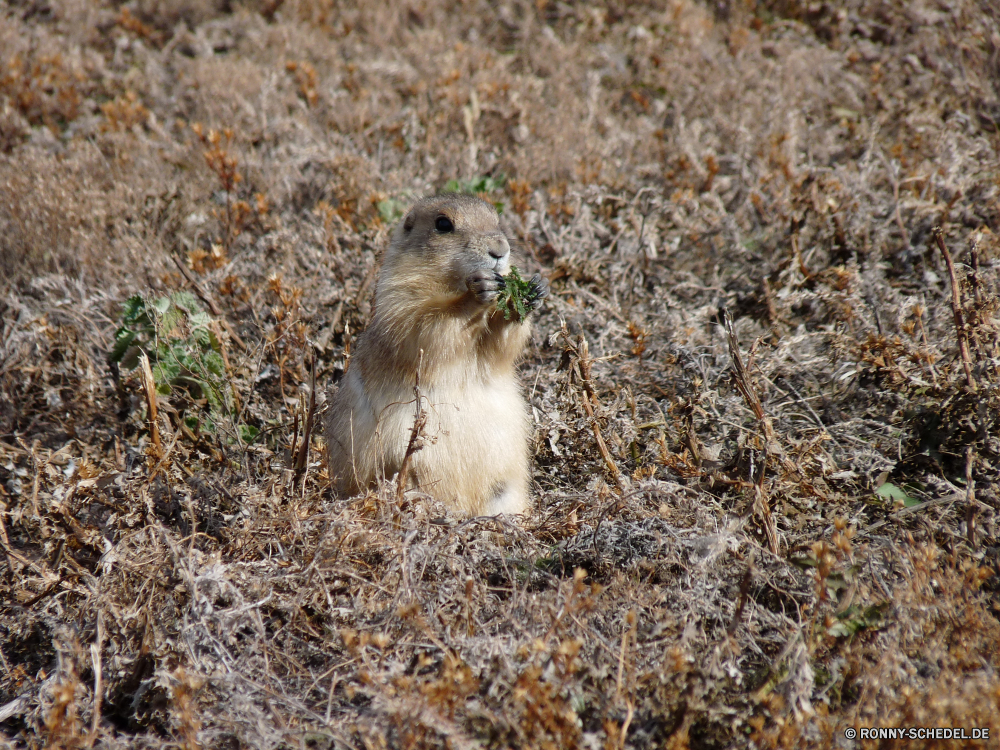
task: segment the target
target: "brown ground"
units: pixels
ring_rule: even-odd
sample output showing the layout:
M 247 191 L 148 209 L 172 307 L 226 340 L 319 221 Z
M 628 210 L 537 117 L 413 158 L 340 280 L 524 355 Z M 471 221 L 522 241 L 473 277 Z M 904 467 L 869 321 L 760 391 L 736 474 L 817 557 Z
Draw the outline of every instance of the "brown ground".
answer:
M 1000 459 L 1000 21 L 993 0 L 733 0 L 591 5 L 540 0 L 382 3 L 367 11 L 325 0 L 64 2 L 12 0 L 0 6 L 0 290 L 0 742 L 19 747 L 584 747 L 848 747 L 847 727 L 984 727 L 1000 737 L 998 526 Z M 328 489 L 318 440 L 296 472 L 314 351 L 320 383 L 338 378 L 370 311 L 375 267 L 392 223 L 413 198 L 443 189 L 451 179 L 500 203 L 529 273 L 540 269 L 553 284 L 521 371 L 535 419 L 535 511 L 521 520 L 461 519 L 416 492 L 398 503 L 392 482 L 363 498 L 335 498 Z M 158 398 L 155 443 L 140 371 L 108 364 L 127 297 L 162 297 L 195 284 L 206 303 L 188 300 L 178 329 L 156 329 L 163 352 L 213 354 L 221 378 L 190 364 Z M 985 743 L 937 740 L 906 747 L 984 747 Z M 723 322 L 728 309 L 738 343 L 732 351 Z M 200 329 L 189 317 L 217 306 Z

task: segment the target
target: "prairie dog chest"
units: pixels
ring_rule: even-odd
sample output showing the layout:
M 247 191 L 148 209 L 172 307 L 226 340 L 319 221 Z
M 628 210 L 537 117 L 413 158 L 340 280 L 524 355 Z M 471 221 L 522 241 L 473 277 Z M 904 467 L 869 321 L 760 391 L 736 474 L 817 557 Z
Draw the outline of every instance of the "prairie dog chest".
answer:
M 428 431 L 435 425 L 443 432 L 459 428 L 462 432 L 502 431 L 503 422 L 517 419 L 524 410 L 516 380 L 512 378 L 496 378 L 485 381 L 475 380 L 459 385 L 428 388 L 423 394 L 428 415 Z
M 501 440 L 505 437 L 512 439 L 521 434 L 526 411 L 516 379 L 512 377 L 499 377 L 486 380 L 474 379 L 459 383 L 434 384 L 420 387 L 421 405 L 425 414 L 424 436 L 435 442 L 455 443 L 457 448 L 466 449 L 484 441 Z M 414 390 L 410 389 L 385 394 L 380 420 L 382 429 L 391 433 L 408 435 L 415 418 Z

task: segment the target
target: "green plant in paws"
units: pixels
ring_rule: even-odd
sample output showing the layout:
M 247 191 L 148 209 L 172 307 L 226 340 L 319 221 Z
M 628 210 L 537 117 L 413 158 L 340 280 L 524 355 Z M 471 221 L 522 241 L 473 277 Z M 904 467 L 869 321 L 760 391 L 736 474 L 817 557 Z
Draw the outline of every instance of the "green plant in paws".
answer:
M 510 320 L 513 314 L 518 322 L 524 320 L 531 311 L 538 307 L 541 301 L 548 293 L 548 287 L 539 274 L 535 274 L 528 282 L 522 278 L 516 266 L 511 266 L 509 273 L 503 277 L 503 285 L 499 291 L 497 302 L 497 308 L 503 311 L 505 320 Z
M 144 352 L 149 359 L 158 394 L 169 395 L 176 389 L 185 389 L 194 399 L 205 399 L 214 418 L 231 411 L 232 394 L 226 379 L 221 344 L 213 328 L 214 320 L 204 311 L 191 293 L 180 291 L 151 300 L 139 295 L 131 296 L 123 305 L 122 322 L 115 335 L 115 344 L 109 355 L 109 360 L 118 364 L 123 371 L 130 372 L 138 366 L 139 356 Z

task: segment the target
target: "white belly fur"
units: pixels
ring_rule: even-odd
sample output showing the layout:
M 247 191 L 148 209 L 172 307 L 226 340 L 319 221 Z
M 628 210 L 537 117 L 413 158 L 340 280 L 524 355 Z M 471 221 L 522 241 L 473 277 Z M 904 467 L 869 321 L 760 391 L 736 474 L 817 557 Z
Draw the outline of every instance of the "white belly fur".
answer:
M 527 461 L 528 413 L 517 383 L 511 379 L 469 383 L 462 386 L 439 387 L 423 390 L 424 404 L 427 419 L 423 432 L 423 447 L 411 458 L 416 480 L 420 488 L 473 514 L 520 513 L 527 507 Z M 377 431 L 386 474 L 397 469 L 405 452 L 414 418 L 414 411 L 411 391 L 408 404 L 402 396 L 392 400 L 382 409 Z

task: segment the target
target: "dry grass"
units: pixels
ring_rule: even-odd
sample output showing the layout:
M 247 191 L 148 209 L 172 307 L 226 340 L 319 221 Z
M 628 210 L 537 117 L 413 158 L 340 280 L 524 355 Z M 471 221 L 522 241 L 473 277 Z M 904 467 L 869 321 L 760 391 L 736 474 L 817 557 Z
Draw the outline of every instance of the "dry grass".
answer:
M 1000 737 L 1000 531 L 1000 129 L 1000 24 L 989 0 L 706 3 L 422 2 L 361 8 L 331 1 L 77 3 L 12 3 L 0 9 L 0 536 L 0 740 L 15 747 L 847 747 L 846 727 L 987 727 Z M 522 519 L 457 518 L 430 498 L 385 485 L 358 499 L 331 495 L 316 442 L 302 454 L 314 355 L 320 384 L 339 378 L 369 314 L 378 258 L 400 209 L 451 181 L 490 188 L 532 274 L 539 269 L 553 284 L 521 371 L 535 421 L 535 510 Z M 152 299 L 190 289 L 212 321 L 185 319 L 164 342 L 177 356 L 214 351 L 222 363 L 221 408 L 183 376 L 161 394 L 136 372 L 108 364 L 126 299 L 139 292 Z M 959 747 L 963 742 L 930 740 L 906 746 Z

